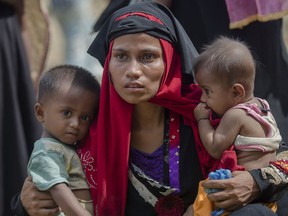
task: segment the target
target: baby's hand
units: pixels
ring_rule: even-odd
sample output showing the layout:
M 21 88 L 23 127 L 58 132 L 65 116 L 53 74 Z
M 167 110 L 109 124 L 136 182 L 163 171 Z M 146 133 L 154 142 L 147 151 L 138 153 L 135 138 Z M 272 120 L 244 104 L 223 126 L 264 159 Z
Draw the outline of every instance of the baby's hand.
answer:
M 205 118 L 209 118 L 210 109 L 206 106 L 206 103 L 204 103 L 200 102 L 195 108 L 194 110 L 194 114 L 197 121 L 200 119 Z

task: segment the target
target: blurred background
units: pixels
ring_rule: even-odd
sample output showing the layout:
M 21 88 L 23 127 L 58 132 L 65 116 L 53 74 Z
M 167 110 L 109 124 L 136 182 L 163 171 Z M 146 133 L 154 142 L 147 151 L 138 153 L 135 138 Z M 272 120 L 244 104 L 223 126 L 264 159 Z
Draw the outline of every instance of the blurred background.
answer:
M 101 81 L 102 68 L 97 60 L 89 55 L 86 51 L 97 33 L 92 28 L 102 13 L 109 4 L 111 0 L 0 0 L 0 126 L 0 216 L 13 215 L 10 211 L 10 200 L 16 193 L 20 192 L 23 182 L 26 177 L 26 166 L 34 141 L 41 135 L 41 125 L 35 120 L 33 108 L 35 102 L 37 86 L 41 74 L 50 68 L 63 63 L 80 65 L 92 72 L 99 81 Z M 267 97 L 281 132 L 284 141 L 288 144 L 288 121 L 287 112 L 284 112 L 278 99 L 271 93 Z M 191 7 L 186 5 L 195 1 L 177 0 L 171 10 L 183 25 L 187 32 L 191 30 L 188 26 L 190 21 L 195 21 L 190 15 L 198 18 L 194 12 L 189 13 Z M 284 16 L 278 19 L 283 21 L 281 28 L 286 50 L 288 50 L 288 16 Z M 200 34 L 199 28 L 192 29 L 193 36 Z M 199 0 L 197 5 L 203 4 L 210 1 Z M 288 86 L 288 82 L 282 86 L 277 86 L 281 89 Z M 271 52 L 270 55 L 275 55 L 269 49 L 264 52 Z M 172 2 L 169 0 L 162 0 L 162 2 Z M 112 2 L 123 1 L 123 0 L 112 0 Z M 284 98 L 285 102 L 288 103 L 288 98 Z M 262 38 L 267 35 L 257 35 Z M 288 70 L 282 72 L 288 74 Z M 203 46 L 199 43 L 194 45 Z M 180 5 L 184 5 L 180 10 Z M 188 13 L 183 11 L 188 9 Z
M 93 72 L 99 81 L 101 80 L 101 75 L 102 69 L 97 60 L 86 53 L 88 48 L 96 34 L 93 30 L 93 26 L 97 19 L 108 4 L 109 0 L 52 0 L 47 2 L 47 6 L 50 22 L 50 40 L 46 63 L 45 64 L 44 71 L 52 66 L 64 63 L 75 64 L 84 67 Z

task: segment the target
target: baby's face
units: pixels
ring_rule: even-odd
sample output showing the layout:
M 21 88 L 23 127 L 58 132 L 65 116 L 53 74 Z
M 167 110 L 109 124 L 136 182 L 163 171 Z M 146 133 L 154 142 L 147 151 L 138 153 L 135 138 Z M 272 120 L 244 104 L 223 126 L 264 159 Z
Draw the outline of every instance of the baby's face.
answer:
M 205 103 L 207 107 L 208 108 L 212 109 L 215 113 L 221 116 L 229 109 L 234 106 L 234 104 L 233 89 L 225 86 L 218 80 L 220 79 L 215 79 L 210 73 L 205 71 L 201 71 L 196 73 L 195 78 L 201 89 L 202 89 L 201 102 Z
M 51 137 L 56 139 L 66 144 L 71 145 L 83 139 L 87 135 L 90 126 L 95 116 L 96 111 L 98 106 L 97 97 L 96 93 L 87 90 L 82 88 L 71 87 L 70 89 L 61 88 L 59 92 L 55 95 L 49 101 L 42 105 L 41 109 L 43 110 L 43 120 L 41 121 L 44 127 L 43 137 Z

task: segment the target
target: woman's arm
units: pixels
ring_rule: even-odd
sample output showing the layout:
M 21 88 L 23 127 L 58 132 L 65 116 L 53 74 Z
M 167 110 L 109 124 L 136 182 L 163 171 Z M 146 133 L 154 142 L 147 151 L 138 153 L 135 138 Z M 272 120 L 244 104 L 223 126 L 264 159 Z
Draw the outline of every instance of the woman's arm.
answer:
M 61 206 L 63 211 L 68 215 L 86 215 L 90 216 L 90 213 L 80 205 L 78 201 L 70 189 L 64 184 L 59 184 L 53 187 L 50 192 L 43 192 L 38 190 L 31 181 L 31 177 L 27 177 L 25 181 L 20 195 L 14 197 L 11 202 L 11 208 L 14 215 L 21 216 L 52 216 L 56 215 L 59 211 L 59 207 L 57 205 L 54 200 Z
M 259 192 L 259 188 L 251 175 L 248 171 L 237 171 L 232 173 L 232 178 L 223 180 L 208 180 L 202 184 L 204 186 L 202 187 L 219 189 L 222 191 L 213 193 L 207 195 L 210 200 L 214 202 L 215 206 L 220 208 L 224 208 L 229 211 L 232 211 L 241 207 L 245 205 L 250 202 L 256 198 Z
M 250 173 L 253 177 L 259 187 L 259 195 L 257 200 L 261 201 L 270 202 L 274 201 L 278 198 L 278 194 L 284 192 L 285 188 L 287 191 L 288 185 L 288 147 L 284 144 L 278 149 L 276 161 L 270 163 L 270 166 L 263 168 L 249 171 Z
M 15 195 L 12 199 L 10 204 L 11 206 L 12 215 L 19 216 L 17 215 L 22 216 L 28 216 L 28 215 L 25 210 L 21 202 L 20 197 L 20 193 L 19 193 Z
M 27 177 L 25 181 L 20 195 L 14 197 L 11 202 L 11 209 L 13 213 L 13 215 L 22 216 L 28 216 L 26 215 L 35 216 L 52 216 L 56 215 L 59 211 L 59 209 L 57 205 L 52 198 L 49 192 L 42 192 L 37 189 L 33 184 L 31 180 L 31 177 Z
M 273 162 L 269 167 L 250 171 L 240 171 L 232 173 L 232 178 L 223 180 L 208 180 L 202 184 L 204 187 L 211 188 L 217 188 L 222 190 L 222 191 L 208 195 L 208 198 L 212 201 L 214 201 L 217 207 L 224 208 L 228 210 L 234 210 L 239 208 L 253 201 L 259 201 L 266 202 L 277 201 L 279 193 L 283 193 L 287 190 L 288 186 L 288 172 L 287 167 L 288 149 L 286 146 L 282 146 L 279 150 L 277 158 L 278 162 L 284 162 L 283 167 L 280 166 L 276 167 Z

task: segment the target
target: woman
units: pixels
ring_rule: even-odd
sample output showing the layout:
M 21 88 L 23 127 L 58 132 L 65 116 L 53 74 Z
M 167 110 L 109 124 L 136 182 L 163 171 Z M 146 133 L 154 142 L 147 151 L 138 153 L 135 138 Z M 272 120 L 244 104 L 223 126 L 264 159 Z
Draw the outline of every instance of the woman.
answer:
M 193 45 L 179 23 L 167 8 L 159 4 L 151 2 L 131 5 L 116 11 L 105 24 L 90 47 L 88 52 L 99 60 L 104 67 L 100 99 L 99 117 L 92 126 L 88 137 L 84 145 L 79 147 L 79 153 L 90 187 L 97 215 L 183 215 L 193 215 L 193 210 L 191 206 L 197 194 L 198 182 L 206 177 L 208 169 L 216 162 L 208 157 L 201 144 L 198 136 L 197 125 L 193 115 L 193 110 L 199 101 L 201 91 L 193 82 L 192 62 L 197 55 Z M 254 199 L 262 192 L 271 192 L 265 187 L 259 187 L 248 172 L 236 172 L 231 180 L 213 181 L 208 181 L 205 186 L 221 188 L 225 190 L 209 196 L 218 206 L 232 210 L 240 207 Z M 47 215 L 56 209 L 47 210 L 47 207 L 55 207 L 51 201 L 36 202 L 35 196 L 38 200 L 45 196 L 38 192 L 26 181 L 22 191 L 21 200 L 25 208 L 30 215 Z M 253 175 L 258 182 L 264 183 L 258 175 L 260 171 L 256 170 Z M 267 183 L 267 188 L 281 190 L 282 182 L 277 187 Z M 268 210 L 259 207 L 261 212 L 269 211 L 267 215 L 276 215 Z M 38 207 L 44 205 L 46 214 L 39 214 L 45 210 Z

